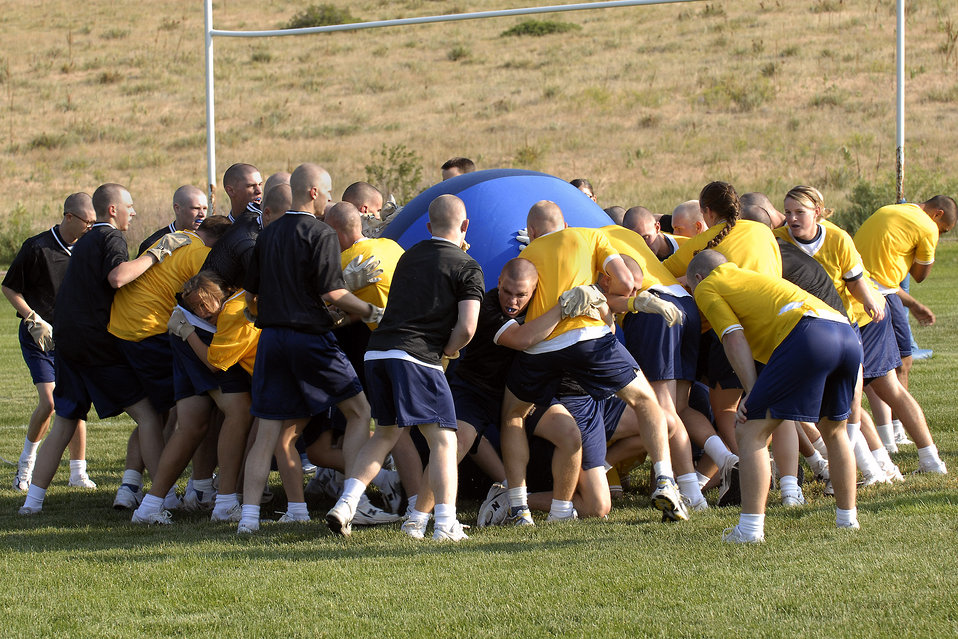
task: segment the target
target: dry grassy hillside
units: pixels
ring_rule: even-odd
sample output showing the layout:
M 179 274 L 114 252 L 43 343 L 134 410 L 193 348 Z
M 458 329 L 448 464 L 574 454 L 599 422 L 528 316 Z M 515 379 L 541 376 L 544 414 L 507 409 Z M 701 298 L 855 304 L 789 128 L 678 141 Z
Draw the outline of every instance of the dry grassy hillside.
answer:
M 582 29 L 541 37 L 501 37 L 501 33 L 523 19 L 513 18 L 263 40 L 216 39 L 218 175 L 233 161 L 249 161 L 268 173 L 312 159 L 329 167 L 337 194 L 351 181 L 363 179 L 377 149 L 403 144 L 422 158 L 423 182 L 438 180 L 438 165 L 452 155 L 469 155 L 484 168 L 513 166 L 542 170 L 565 178 L 590 177 L 603 206 L 643 204 L 664 212 L 714 178 L 729 180 L 742 190 L 767 190 L 776 202 L 790 185 L 807 182 L 822 188 L 830 205 L 841 208 L 857 180 L 891 185 L 895 166 L 895 3 L 891 0 L 745 0 L 584 11 L 536 17 L 578 24 Z M 0 63 L 0 169 L 10 188 L 6 213 L 19 202 L 44 225 L 54 220 L 65 194 L 114 180 L 128 185 L 141 214 L 131 235 L 136 240 L 169 218 L 169 199 L 178 184 L 205 184 L 203 9 L 199 0 L 138 3 L 115 0 L 2 2 L 3 49 Z M 958 137 L 958 14 L 951 0 L 908 2 L 907 191 L 955 183 Z M 542 0 L 440 1 L 328 0 L 363 20 L 548 4 Z M 213 14 L 219 29 L 279 28 L 310 2 L 283 0 L 217 0 Z

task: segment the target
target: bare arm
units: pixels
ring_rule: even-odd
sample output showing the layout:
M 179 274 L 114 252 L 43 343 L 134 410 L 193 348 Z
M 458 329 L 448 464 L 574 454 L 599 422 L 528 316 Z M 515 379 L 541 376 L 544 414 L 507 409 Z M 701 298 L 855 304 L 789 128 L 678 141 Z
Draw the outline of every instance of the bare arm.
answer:
M 108 282 L 114 288 L 118 289 L 127 284 L 133 281 L 149 269 L 152 265 L 156 263 L 156 258 L 150 253 L 145 253 L 139 257 L 122 263 L 113 268 L 108 275 Z
M 6 286 L 0 286 L 4 295 L 19 314 L 24 318 L 28 317 L 33 311 L 26 301 L 23 295 Z
M 470 342 L 476 330 L 480 306 L 480 300 L 463 300 L 458 303 L 458 319 L 443 350 L 443 354 L 447 356 L 455 356 L 458 351 Z
M 516 323 L 509 326 L 496 340 L 496 344 L 517 350 L 524 350 L 546 339 L 556 327 L 561 319 L 561 310 L 557 303 L 542 315 L 531 321 L 521 324 Z
M 609 260 L 605 267 L 606 272 L 610 277 L 609 294 L 616 295 L 626 296 L 630 295 L 635 284 L 632 273 L 619 256 Z
M 372 310 L 372 305 L 361 300 L 352 293 L 345 289 L 336 289 L 326 293 L 322 296 L 325 301 L 334 305 L 345 312 L 363 317 L 369 316 Z
M 923 281 L 931 273 L 932 264 L 925 264 L 913 263 L 909 271 L 909 273 L 914 280 L 919 283 Z
M 878 302 L 875 292 L 867 284 L 863 276 L 855 280 L 846 282 L 846 286 L 850 293 L 860 302 L 864 305 L 865 310 L 872 319 L 876 321 L 881 321 L 884 316 L 884 310 Z
M 920 325 L 925 326 L 929 326 L 934 324 L 936 320 L 935 316 L 930 308 L 919 302 L 903 289 L 899 289 L 896 293 L 901 300 L 904 306 L 908 308 Z
M 751 390 L 757 378 L 752 351 L 742 330 L 736 330 L 726 334 L 722 339 L 723 348 L 729 361 L 747 392 Z

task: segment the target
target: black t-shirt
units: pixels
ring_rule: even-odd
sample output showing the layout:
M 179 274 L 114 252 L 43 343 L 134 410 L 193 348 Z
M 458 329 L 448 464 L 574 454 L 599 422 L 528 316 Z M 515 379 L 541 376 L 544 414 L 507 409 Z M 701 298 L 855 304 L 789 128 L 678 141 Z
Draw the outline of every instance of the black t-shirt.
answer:
M 287 212 L 262 231 L 254 245 L 245 278 L 245 290 L 258 295 L 258 327 L 285 327 L 308 333 L 323 334 L 332 329 L 333 321 L 321 296 L 332 290 L 345 289 L 340 262 L 340 249 L 337 235 L 329 226 L 309 213 Z
M 835 287 L 833 282 L 819 262 L 790 242 L 777 238 L 782 257 L 783 278 L 815 296 L 830 306 L 842 315 L 846 314 L 841 298 Z
M 141 243 L 138 248 L 137 256 L 141 255 L 157 241 L 162 237 L 170 233 L 176 232 L 175 223 L 168 224 L 170 225 L 162 227 L 153 233 L 142 242 Z
M 57 296 L 54 317 L 54 336 L 58 356 L 65 357 L 76 365 L 105 365 L 121 361 L 121 356 L 115 344 L 115 338 L 107 332 L 111 308 L 116 290 L 109 283 L 107 278 L 112 269 L 129 259 L 129 250 L 123 233 L 107 223 L 98 223 L 74 244 L 71 259 Z
M 433 364 L 440 364 L 442 350 L 458 320 L 458 302 L 470 300 L 482 301 L 484 286 L 482 271 L 478 263 L 455 244 L 441 239 L 428 239 L 420 242 L 404 253 L 398 262 L 392 279 L 384 317 L 370 339 L 368 349 L 376 351 L 401 350 L 421 361 Z
M 59 228 L 56 226 L 26 240 L 11 264 L 2 284 L 23 296 L 29 306 L 46 321 L 52 323 L 56 296 L 67 269 L 71 253 L 71 247 L 66 244 L 59 232 Z
M 214 245 L 207 257 L 201 270 L 211 270 L 221 277 L 229 287 L 236 289 L 243 286 L 256 240 L 261 231 L 259 217 L 252 215 L 243 215 L 235 219 L 232 225 Z
M 464 381 L 485 392 L 499 396 L 504 392 L 505 380 L 517 351 L 494 343 L 494 339 L 499 330 L 512 319 L 503 313 L 498 296 L 498 287 L 486 292 L 481 302 L 477 328 L 475 335 L 463 352 L 454 374 Z M 525 318 L 525 310 L 515 320 L 521 324 Z

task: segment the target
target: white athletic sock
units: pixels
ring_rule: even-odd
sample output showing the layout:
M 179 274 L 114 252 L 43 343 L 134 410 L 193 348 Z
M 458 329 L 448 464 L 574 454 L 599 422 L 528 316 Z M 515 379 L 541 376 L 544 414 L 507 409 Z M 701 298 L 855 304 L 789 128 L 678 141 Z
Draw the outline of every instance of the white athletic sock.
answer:
M 907 438 L 907 433 L 904 428 L 902 422 L 898 419 L 893 419 L 892 422 L 895 438 Z
M 676 477 L 676 482 L 682 495 L 689 499 L 691 504 L 696 504 L 704 500 L 698 481 L 697 474 L 693 472 Z
M 857 522 L 857 508 L 853 508 L 845 510 L 838 508 L 836 510 L 836 524 L 839 526 L 846 526 Z
M 157 513 L 161 511 L 164 502 L 164 498 L 154 496 L 150 494 L 146 494 L 137 510 L 142 515 Z
M 260 504 L 244 504 L 242 507 L 242 511 L 240 525 L 244 525 L 256 528 L 259 526 L 260 510 Z
M 765 514 L 753 514 L 741 513 L 738 527 L 742 533 L 751 538 L 757 537 L 764 534 L 764 524 Z
M 38 509 L 42 508 L 43 502 L 45 497 L 46 489 L 40 488 L 35 484 L 30 484 L 23 506 L 31 508 Z
M 32 442 L 27 438 L 25 438 L 23 449 L 19 459 L 20 463 L 26 463 L 33 462 L 36 457 L 37 450 L 41 442 Z
M 574 510 L 572 501 L 569 501 L 553 499 L 550 508 L 550 516 L 559 519 L 566 519 L 572 516 Z
M 348 503 L 354 513 L 361 497 L 364 494 L 366 487 L 361 481 L 355 478 L 348 478 L 344 483 L 343 492 L 340 499 Z
M 430 517 L 430 513 L 426 513 L 413 509 L 410 511 L 408 511 L 407 518 L 409 520 L 417 523 L 424 524 L 428 523 Z
M 884 446 L 893 449 L 897 448 L 895 442 L 894 427 L 890 422 L 886 424 L 876 425 L 875 427 L 880 439 Z
M 528 506 L 527 495 L 527 486 L 524 485 L 516 488 L 510 488 L 507 490 L 507 494 L 509 501 L 511 507 L 517 507 Z
M 712 435 L 704 442 L 704 451 L 715 463 L 721 469 L 726 465 L 726 461 L 731 457 L 735 457 L 718 435 Z
M 824 443 L 823 438 L 819 437 L 812 443 L 813 446 L 823 457 L 828 458 L 827 449 Z
M 447 529 L 451 527 L 456 522 L 456 509 L 455 504 L 441 504 L 437 503 L 434 507 L 435 519 L 435 526 L 440 528 Z
M 786 495 L 792 495 L 801 494 L 801 490 L 798 484 L 797 476 L 791 475 L 782 475 L 779 480 L 780 491 L 783 497 Z
M 887 450 L 882 446 L 877 449 L 871 451 L 873 456 L 880 465 L 883 462 L 890 464 L 894 464 L 893 463 Z
M 880 469 L 865 440 L 860 431 L 860 424 L 857 423 L 848 425 L 850 442 L 852 445 L 858 467 L 862 472 L 865 477 L 884 476 L 884 472 Z
M 814 467 L 815 464 L 819 464 L 824 461 L 824 457 L 816 450 L 812 455 L 804 457 L 807 463 L 810 467 Z
M 196 479 L 192 480 L 194 491 L 208 493 L 213 491 L 213 478 L 209 478 L 205 479 Z
M 236 493 L 222 494 L 217 493 L 214 499 L 214 509 L 215 511 L 224 513 L 239 504 L 238 496 Z
M 929 446 L 918 449 L 918 453 L 920 465 L 936 465 L 941 463 L 937 447 L 933 442 Z
M 87 465 L 86 460 L 71 460 L 69 462 L 71 479 L 78 479 L 86 475 Z
M 142 488 L 142 474 L 138 471 L 130 469 L 126 469 L 123 474 L 121 481 L 121 483 L 138 488 Z
M 704 486 L 708 483 L 710 479 L 709 477 L 703 474 L 696 471 L 697 481 L 701 490 Z
M 291 517 L 296 516 L 304 516 L 309 517 L 307 507 L 305 502 L 288 502 L 287 507 L 287 512 Z
M 660 476 L 665 476 L 674 480 L 674 474 L 671 462 L 672 461 L 666 460 L 653 463 L 653 473 L 656 478 Z

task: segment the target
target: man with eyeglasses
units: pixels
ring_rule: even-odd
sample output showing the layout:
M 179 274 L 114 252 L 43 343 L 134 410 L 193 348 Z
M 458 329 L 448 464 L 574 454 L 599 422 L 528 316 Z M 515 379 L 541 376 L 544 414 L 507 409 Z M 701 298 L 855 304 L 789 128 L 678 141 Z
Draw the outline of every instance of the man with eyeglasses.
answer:
M 74 243 L 92 227 L 96 220 L 91 197 L 85 193 L 74 193 L 65 200 L 63 220 L 48 230 L 26 240 L 11 265 L 2 283 L 2 291 L 21 319 L 19 334 L 22 355 L 29 370 L 38 395 L 38 404 L 30 418 L 26 436 L 13 484 L 14 490 L 27 491 L 31 482 L 38 445 L 48 430 L 53 411 L 54 367 L 54 347 L 51 322 L 53 318 L 55 297 L 66 271 Z M 81 421 L 70 443 L 70 486 L 95 489 L 96 485 L 86 474 L 85 447 L 86 431 L 85 422 Z

